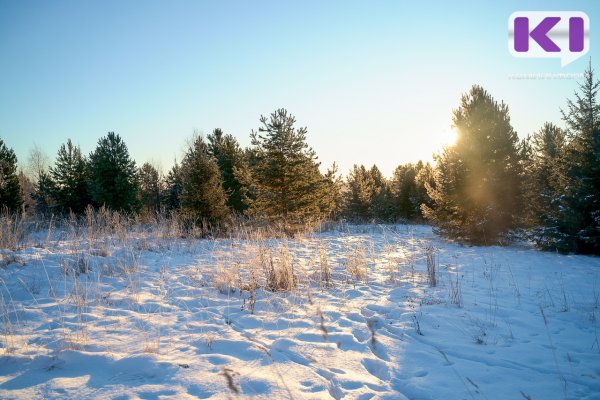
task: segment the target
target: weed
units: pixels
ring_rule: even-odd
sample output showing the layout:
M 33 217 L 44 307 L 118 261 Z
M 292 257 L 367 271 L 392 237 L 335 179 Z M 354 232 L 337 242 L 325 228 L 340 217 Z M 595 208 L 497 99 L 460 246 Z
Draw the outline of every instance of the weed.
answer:
M 425 247 L 425 254 L 427 269 L 427 274 L 428 282 L 431 287 L 437 287 L 437 279 L 436 275 L 437 267 L 437 261 L 435 256 L 435 252 L 434 247 L 430 245 Z

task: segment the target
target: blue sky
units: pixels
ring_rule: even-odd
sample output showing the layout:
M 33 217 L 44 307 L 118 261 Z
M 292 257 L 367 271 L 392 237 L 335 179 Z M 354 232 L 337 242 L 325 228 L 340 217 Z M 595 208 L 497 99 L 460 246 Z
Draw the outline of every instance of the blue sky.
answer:
M 532 73 L 580 73 L 586 68 L 589 56 L 599 61 L 595 21 L 600 18 L 600 5 L 591 1 L 496 2 L 310 1 L 10 1 L 0 0 L 0 136 L 15 150 L 22 166 L 34 142 L 53 159 L 61 143 L 70 138 L 87 154 L 93 150 L 98 139 L 110 130 L 121 134 L 139 165 L 146 161 L 159 162 L 165 171 L 181 156 L 185 141 L 196 130 L 206 134 L 218 127 L 248 145 L 250 131 L 259 127 L 259 117 L 283 106 L 296 116 L 299 126 L 307 126 L 309 142 L 325 166 L 336 160 L 345 175 L 354 163 L 377 164 L 389 176 L 397 164 L 426 159 L 450 137 L 451 115 L 461 96 L 475 82 L 486 88 L 495 98 L 509 104 L 513 125 L 522 138 L 548 121 L 561 123 L 559 110 L 577 87 L 577 80 L 513 80 L 509 75 Z M 518 10 L 575 10 L 587 12 L 591 20 L 590 54 L 561 69 L 559 59 L 516 59 L 507 52 L 508 16 Z

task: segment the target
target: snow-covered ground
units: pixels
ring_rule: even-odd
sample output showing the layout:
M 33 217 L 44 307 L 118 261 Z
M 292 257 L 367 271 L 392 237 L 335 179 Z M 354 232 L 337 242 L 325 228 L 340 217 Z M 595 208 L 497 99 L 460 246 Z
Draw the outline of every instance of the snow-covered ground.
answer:
M 115 398 L 172 399 L 248 397 L 275 399 L 371 399 L 600 399 L 600 345 L 598 337 L 600 310 L 600 258 L 543 253 L 526 247 L 465 247 L 442 240 L 426 226 L 355 226 L 296 239 L 246 239 L 212 240 L 169 239 L 142 233 L 89 237 L 82 233 L 54 232 L 50 241 L 42 234 L 19 250 L 3 250 L 0 272 L 0 398 Z M 428 284 L 427 254 L 435 260 L 437 287 Z M 289 291 L 269 291 L 269 284 L 292 287 Z

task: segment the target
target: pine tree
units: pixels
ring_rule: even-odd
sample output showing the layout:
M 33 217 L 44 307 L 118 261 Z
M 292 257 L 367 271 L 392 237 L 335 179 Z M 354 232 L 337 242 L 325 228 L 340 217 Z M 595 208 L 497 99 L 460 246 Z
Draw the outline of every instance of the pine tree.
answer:
M 504 103 L 498 103 L 480 86 L 475 85 L 462 97 L 460 107 L 454 111 L 453 124 L 458 134 L 456 143 L 446 148 L 437 157 L 435 188 L 428 192 L 433 202 L 433 207 L 424 206 L 423 210 L 426 217 L 435 224 L 441 233 L 451 237 L 472 242 L 493 243 L 501 240 L 503 234 L 517 226 L 521 203 L 521 187 L 520 158 L 518 150 L 518 138 L 510 123 L 508 108 Z
M 524 165 L 524 177 L 526 217 L 526 225 L 533 227 L 537 230 L 536 240 L 540 247 L 550 249 L 555 248 L 556 244 L 553 238 L 557 233 L 554 227 L 558 217 L 559 210 L 558 205 L 561 181 L 560 174 L 563 154 L 566 143 L 566 136 L 564 131 L 553 124 L 547 122 L 525 142 L 522 145 L 522 158 L 526 161 Z
M 373 197 L 376 192 L 374 179 L 370 171 L 366 169 L 364 165 L 357 165 L 355 164 L 351 170 L 347 178 L 347 187 L 345 205 L 345 214 L 348 219 L 356 221 L 365 221 L 373 218 L 373 213 L 372 209 Z
M 387 222 L 394 219 L 394 208 L 391 190 L 389 182 L 383 175 L 377 166 L 373 165 L 369 171 L 373 185 L 371 189 L 371 205 L 370 207 L 373 218 L 378 221 Z
M 256 186 L 255 179 L 253 175 L 253 166 L 257 165 L 256 151 L 250 147 L 243 150 L 243 162 L 238 165 L 234 166 L 233 171 L 235 179 L 240 183 L 240 191 L 241 201 L 245 206 L 244 216 L 252 214 L 252 210 L 249 210 L 249 205 L 255 202 L 257 197 L 256 192 Z
M 215 159 L 209 154 L 208 147 L 201 136 L 197 136 L 188 150 L 182 162 L 181 169 L 181 190 L 180 197 L 182 210 L 194 223 L 199 224 L 203 223 L 218 224 L 224 223 L 229 214 L 226 204 L 226 195 L 224 191 L 219 169 Z
M 435 172 L 429 161 L 424 164 L 420 161 L 417 165 L 417 173 L 415 178 L 416 188 L 413 198 L 413 203 L 418 209 L 417 213 L 418 219 L 425 218 L 422 211 L 423 207 L 430 207 L 434 205 L 428 194 L 428 188 L 435 188 Z
M 600 254 L 600 105 L 597 101 L 597 95 L 600 88 L 600 81 L 595 79 L 590 63 L 584 75 L 584 80 L 580 87 L 580 93 L 575 93 L 575 99 L 567 101 L 567 110 L 562 112 L 569 134 L 569 138 L 564 154 L 561 190 L 558 207 L 561 211 L 554 225 L 555 229 L 556 247 L 562 251 L 573 251 L 583 253 Z
M 121 137 L 113 132 L 109 132 L 106 136 L 100 139 L 94 152 L 89 155 L 89 190 L 93 201 L 99 206 L 104 206 L 115 211 L 134 212 L 138 210 L 138 188 L 139 182 L 138 173 L 135 162 L 130 158 L 127 148 Z
M 181 209 L 181 204 L 182 178 L 182 174 L 180 166 L 176 161 L 173 166 L 169 172 L 165 180 L 165 192 L 162 201 L 166 211 L 175 211 Z
M 48 175 L 40 179 L 41 183 L 41 192 L 48 192 L 53 201 L 53 203 L 59 211 L 66 212 L 83 213 L 88 205 L 92 202 L 88 190 L 87 180 L 88 178 L 87 163 L 81 152 L 80 148 L 73 145 L 69 138 L 67 143 L 62 145 L 58 152 L 55 167 L 51 167 Z M 47 182 L 48 178 L 52 182 Z
M 155 214 L 160 211 L 162 189 L 160 176 L 158 171 L 155 167 L 148 163 L 144 163 L 139 170 L 139 176 L 140 188 L 139 193 L 141 206 L 144 211 L 149 214 Z
M 55 187 L 54 182 L 48 172 L 41 172 L 37 179 L 37 181 L 34 185 L 34 192 L 33 197 L 35 205 L 35 209 L 36 213 L 44 215 L 51 213 L 56 207 L 53 199 L 53 195 L 55 192 Z
M 343 181 L 341 175 L 338 174 L 338 165 L 334 162 L 330 168 L 329 168 L 324 176 L 325 180 L 325 194 L 323 208 L 325 214 L 330 214 L 330 217 L 334 219 L 339 216 L 343 209 L 343 198 L 342 194 L 343 186 Z
M 428 184 L 433 187 L 435 185 L 433 181 L 433 169 L 429 163 L 424 164 L 421 160 L 415 164 L 409 163 L 398 166 L 394 172 L 391 182 L 394 208 L 396 218 L 412 221 L 419 220 L 423 217 L 421 209 L 421 205 L 432 206 L 431 201 L 427 193 L 426 187 Z
M 19 184 L 19 179 L 17 175 L 17 158 L 14 152 L 10 147 L 9 149 L 1 138 L 0 141 L 0 208 L 4 209 L 5 208 L 11 211 L 18 211 L 21 206 L 22 202 L 21 194 Z
M 417 170 L 415 164 L 409 163 L 397 167 L 394 172 L 392 180 L 396 216 L 405 220 L 412 220 L 420 213 L 419 204 L 414 204 L 415 197 L 417 188 L 416 183 Z
M 220 171 L 223 183 L 223 187 L 227 196 L 227 206 L 237 213 L 241 214 L 247 209 L 247 205 L 244 201 L 242 183 L 236 176 L 234 170 L 244 168 L 244 153 L 235 137 L 229 134 L 224 135 L 221 129 L 215 129 L 212 134 L 207 135 L 209 153 L 215 158 Z
M 262 116 L 260 120 L 262 124 L 258 131 L 251 134 L 252 147 L 249 159 L 251 171 L 253 199 L 247 213 L 255 217 L 291 224 L 301 223 L 309 219 L 317 219 L 328 215 L 326 194 L 327 184 L 319 169 L 319 164 L 315 153 L 306 142 L 306 128 L 294 128 L 295 118 L 284 109 L 280 109 L 271 114 L 269 118 Z

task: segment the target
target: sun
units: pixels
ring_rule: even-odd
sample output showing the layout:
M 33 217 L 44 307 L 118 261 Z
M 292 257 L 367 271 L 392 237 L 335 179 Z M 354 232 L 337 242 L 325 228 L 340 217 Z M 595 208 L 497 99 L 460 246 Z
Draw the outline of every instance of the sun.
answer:
M 448 142 L 449 145 L 454 145 L 456 142 L 458 138 L 458 133 L 456 129 L 455 128 L 451 128 L 449 131 L 448 138 L 449 139 Z
M 444 147 L 451 146 L 455 144 L 458 136 L 458 134 L 454 128 L 449 128 L 443 131 L 442 131 L 439 137 L 440 137 L 440 144 L 439 142 L 440 147 Z

